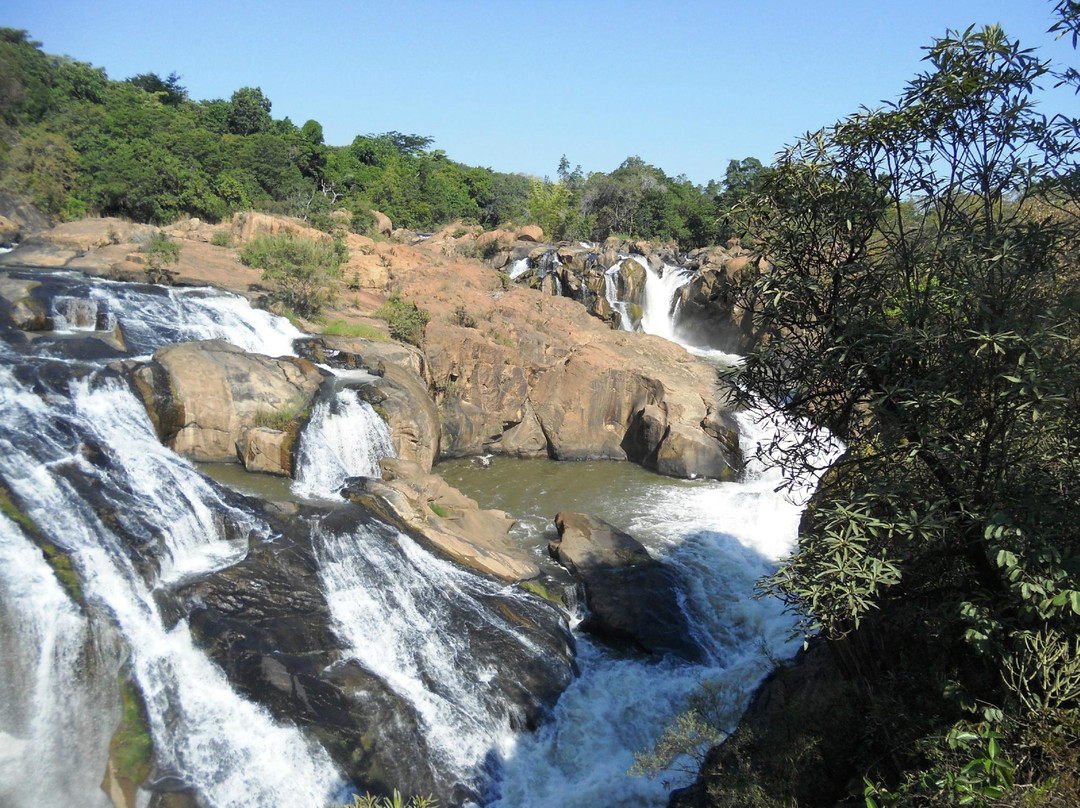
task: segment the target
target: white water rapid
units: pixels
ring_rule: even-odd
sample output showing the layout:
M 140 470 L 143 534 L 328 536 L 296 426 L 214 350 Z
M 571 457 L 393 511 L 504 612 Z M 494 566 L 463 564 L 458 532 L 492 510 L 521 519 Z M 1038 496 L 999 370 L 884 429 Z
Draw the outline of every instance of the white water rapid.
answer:
M 685 776 L 650 779 L 628 776 L 636 752 L 647 748 L 683 708 L 689 695 L 709 681 L 725 694 L 725 713 L 731 729 L 773 659 L 789 657 L 799 646 L 788 639 L 792 624 L 776 602 L 752 600 L 756 580 L 771 571 L 776 560 L 794 548 L 801 507 L 776 490 L 782 479 L 752 462 L 743 481 L 645 485 L 632 492 L 622 492 L 609 513 L 600 508 L 596 514 L 631 533 L 675 570 L 685 593 L 684 609 L 694 625 L 695 637 L 707 651 L 708 661 L 701 665 L 638 658 L 614 653 L 579 634 L 580 674 L 556 705 L 555 721 L 529 736 L 523 736 L 506 762 L 500 797 L 491 806 L 511 808 L 522 805 L 567 808 L 586 808 L 599 805 L 657 808 L 665 804 L 670 787 L 687 783 Z M 739 417 L 744 452 L 749 457 L 770 435 L 747 414 Z M 805 480 L 798 492 L 807 495 L 816 481 Z
M 248 540 L 232 541 L 226 537 L 226 522 L 235 534 L 257 537 L 264 530 L 252 516 L 225 503 L 191 465 L 161 446 L 140 402 L 119 381 L 92 385 L 86 378 L 69 381 L 69 399 L 54 395 L 43 398 L 24 386 L 7 367 L 0 367 L 0 418 L 5 428 L 0 440 L 5 479 L 27 514 L 50 541 L 70 554 L 87 601 L 109 612 L 129 654 L 128 665 L 145 699 L 158 765 L 203 795 L 208 805 L 220 808 L 255 804 L 268 806 L 321 805 L 339 791 L 343 782 L 326 754 L 292 727 L 275 722 L 263 709 L 239 697 L 222 674 L 195 646 L 183 620 L 170 628 L 159 610 L 153 590 L 171 579 L 209 571 L 242 557 Z M 66 745 L 63 720 L 24 740 L 36 756 Z M 132 547 L 111 527 L 101 508 L 107 504 L 127 535 L 139 536 L 144 546 Z M 81 687 L 79 670 L 67 664 L 54 686 L 65 690 Z M 78 642 L 80 635 L 60 624 L 65 647 Z M 108 455 L 101 466 L 94 462 L 94 446 Z M 57 608 L 61 617 L 75 610 L 70 604 Z M 147 561 L 162 571 L 157 583 Z
M 677 306 L 676 298 L 677 292 L 691 280 L 693 273 L 675 266 L 665 265 L 655 271 L 641 255 L 623 256 L 605 272 L 605 297 L 612 310 L 619 313 L 620 328 L 630 331 L 639 330 L 676 342 L 680 342 L 676 336 Z M 640 307 L 640 320 L 631 309 L 631 302 L 620 298 L 618 281 L 621 264 L 628 258 L 641 265 L 645 272 L 645 280 Z

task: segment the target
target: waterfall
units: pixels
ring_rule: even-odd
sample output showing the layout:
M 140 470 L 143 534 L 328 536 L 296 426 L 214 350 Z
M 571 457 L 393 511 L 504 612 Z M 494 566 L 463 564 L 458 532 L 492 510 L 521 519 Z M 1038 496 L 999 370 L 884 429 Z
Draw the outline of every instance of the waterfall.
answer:
M 308 498 L 333 498 L 349 476 L 382 477 L 378 461 L 395 455 L 388 426 L 369 403 L 360 401 L 355 390 L 346 388 L 336 392 L 333 398 L 321 400 L 314 407 L 309 421 L 302 434 L 296 474 L 293 490 L 297 495 Z
M 511 280 L 516 280 L 530 270 L 530 260 L 526 257 L 514 262 L 509 271 L 508 275 Z
M 512 711 L 496 687 L 498 660 L 489 653 L 493 643 L 522 647 L 540 654 L 503 614 L 481 602 L 486 599 L 512 599 L 525 597 L 517 591 L 474 575 L 431 555 L 407 536 L 395 530 L 359 526 L 349 533 L 337 534 L 317 530 L 317 548 L 321 573 L 338 634 L 350 648 L 349 654 L 413 706 L 422 723 L 430 756 L 425 763 L 438 771 L 451 774 L 474 789 L 482 790 L 493 772 L 487 770 L 490 755 L 505 756 L 513 753 L 516 727 L 524 724 L 523 716 Z M 452 624 L 446 615 L 458 612 Z
M 274 356 L 293 355 L 292 341 L 302 334 L 285 319 L 251 307 L 247 300 L 239 295 L 208 288 L 170 288 L 86 278 L 78 273 L 56 271 L 40 279 L 52 290 L 51 311 L 55 329 L 60 333 L 91 330 L 106 331 L 118 330 L 130 354 L 147 356 L 166 344 L 196 340 L 223 339 L 245 350 Z M 15 278 L 29 275 L 26 270 L 7 270 Z
M 585 636 L 579 637 L 578 658 L 583 672 L 559 699 L 553 722 L 522 738 L 506 761 L 500 796 L 487 808 L 515 808 L 522 805 L 568 808 L 591 808 L 596 805 L 663 806 L 670 788 L 662 778 L 651 780 L 627 776 L 636 752 L 652 744 L 693 693 L 708 681 L 723 694 L 726 729 L 732 730 L 755 687 L 771 668 L 770 658 L 784 658 L 794 653 L 799 643 L 790 639 L 792 621 L 776 600 L 752 600 L 755 582 L 795 546 L 801 505 L 776 490 L 783 481 L 777 472 L 752 461 L 743 482 L 687 482 L 640 486 L 642 493 L 623 499 L 606 518 L 641 540 L 677 574 L 684 591 L 683 606 L 709 659 L 704 665 L 639 659 L 611 653 Z M 748 415 L 739 415 L 742 447 L 747 457 L 754 457 L 758 444 L 768 445 L 773 433 Z M 804 497 L 812 490 L 817 480 L 807 478 L 796 486 Z M 537 486 L 552 487 L 553 481 L 542 481 Z
M 676 297 L 680 289 L 690 281 L 693 273 L 670 265 L 664 265 L 658 273 L 646 264 L 646 280 L 643 297 L 641 327 L 644 332 L 665 338 L 674 342 L 680 342 L 676 336 L 677 306 Z
M 0 446 L 5 481 L 46 538 L 69 553 L 88 601 L 116 627 L 128 651 L 132 675 L 144 697 L 159 767 L 200 793 L 207 806 L 323 806 L 342 788 L 341 777 L 325 752 L 293 727 L 275 722 L 264 709 L 239 697 L 218 668 L 195 647 L 184 620 L 169 627 L 159 610 L 155 590 L 172 580 L 218 568 L 244 554 L 247 538 L 230 541 L 226 528 L 244 537 L 267 534 L 254 516 L 226 504 L 191 465 L 161 446 L 138 400 L 117 381 L 94 384 L 90 379 L 70 379 L 66 396 L 41 396 L 22 385 L 9 368 L 0 365 L 0 420 L 4 425 Z M 47 756 L 65 730 L 63 721 L 26 741 L 28 757 Z M 83 689 L 82 673 L 66 665 L 61 672 L 64 689 Z M 105 770 L 101 759 L 96 774 Z
M 116 665 L 98 645 L 89 624 L 62 588 L 38 547 L 31 542 L 16 524 L 0 513 L 0 655 L 5 669 L 0 680 L 0 804 L 22 808 L 71 805 L 105 808 L 111 804 L 99 787 L 112 731 L 119 715 L 114 689 Z M 81 686 L 72 686 L 78 678 Z

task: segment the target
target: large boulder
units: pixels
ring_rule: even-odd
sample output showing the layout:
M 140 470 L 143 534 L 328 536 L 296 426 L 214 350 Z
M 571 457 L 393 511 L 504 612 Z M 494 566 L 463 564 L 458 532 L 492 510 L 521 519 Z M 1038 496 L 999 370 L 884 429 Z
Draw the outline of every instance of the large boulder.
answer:
M 383 479 L 353 478 L 342 492 L 345 496 L 374 510 L 389 521 L 398 523 L 417 533 L 437 552 L 469 568 L 512 582 L 536 577 L 541 572 L 527 552 L 518 548 L 509 533 L 516 521 L 500 510 L 481 510 L 476 502 L 448 484 L 440 476 L 426 473 L 417 463 L 398 459 L 383 459 L 380 464 Z
M 518 240 L 523 241 L 539 243 L 543 241 L 544 235 L 542 228 L 536 225 L 526 225 L 518 229 Z
M 268 449 L 265 435 L 251 432 L 254 427 L 270 426 L 283 433 L 294 432 L 324 379 L 324 373 L 308 360 L 289 357 L 273 358 L 247 352 L 219 339 L 169 345 L 155 353 L 152 362 L 135 368 L 128 377 L 142 397 L 163 441 L 175 450 L 198 461 L 234 461 L 248 457 L 277 457 L 281 467 L 276 473 L 291 474 L 291 451 L 286 447 L 279 451 Z M 275 470 L 262 465 L 260 470 Z
M 583 586 L 588 613 L 581 625 L 583 629 L 606 639 L 628 644 L 649 652 L 674 655 L 691 661 L 702 661 L 705 655 L 700 646 L 693 641 L 689 623 L 679 604 L 679 583 L 672 569 L 653 558 L 639 541 L 596 517 L 586 514 L 561 512 L 554 519 L 560 538 L 549 543 L 549 551 Z

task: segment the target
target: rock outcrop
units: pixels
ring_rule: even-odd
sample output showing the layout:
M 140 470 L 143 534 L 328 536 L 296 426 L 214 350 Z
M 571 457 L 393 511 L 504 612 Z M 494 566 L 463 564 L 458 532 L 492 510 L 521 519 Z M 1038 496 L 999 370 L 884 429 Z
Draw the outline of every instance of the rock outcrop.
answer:
M 481 510 L 476 502 L 448 484 L 438 475 L 428 474 L 415 462 L 397 459 L 383 459 L 380 464 L 383 479 L 353 478 L 342 492 L 344 496 L 369 508 L 387 520 L 404 526 L 420 535 L 430 548 L 464 566 L 512 582 L 533 578 L 540 574 L 540 569 L 524 550 L 518 548 L 509 533 L 516 521 L 500 510 Z
M 537 300 L 530 290 L 512 289 L 499 297 L 498 304 L 483 314 L 484 327 L 467 328 L 433 318 L 425 332 L 425 346 L 435 389 L 440 390 L 441 452 L 450 457 L 493 452 L 525 457 L 547 456 L 559 460 L 598 459 L 630 459 L 675 476 L 729 478 L 742 467 L 737 444 L 719 440 L 702 427 L 711 412 L 723 410 L 725 399 L 718 391 L 714 372 L 679 346 L 658 338 L 609 330 L 568 299 Z M 655 406 L 661 427 L 646 444 L 628 439 L 643 408 Z
M 152 362 L 138 367 L 128 373 L 134 387 L 141 396 L 164 443 L 194 460 L 219 461 L 251 460 L 258 470 L 288 475 L 292 473 L 292 447 L 299 421 L 325 378 L 323 372 L 307 360 L 288 357 L 275 358 L 249 353 L 219 339 L 170 345 L 155 352 Z
M 549 551 L 583 586 L 588 613 L 581 625 L 584 630 L 606 639 L 628 644 L 650 652 L 674 655 L 692 661 L 702 661 L 705 652 L 693 641 L 689 621 L 679 605 L 677 577 L 669 567 L 654 559 L 643 545 L 632 537 L 600 519 L 586 514 L 562 512 L 556 516 L 555 522 L 560 538 L 549 543 Z

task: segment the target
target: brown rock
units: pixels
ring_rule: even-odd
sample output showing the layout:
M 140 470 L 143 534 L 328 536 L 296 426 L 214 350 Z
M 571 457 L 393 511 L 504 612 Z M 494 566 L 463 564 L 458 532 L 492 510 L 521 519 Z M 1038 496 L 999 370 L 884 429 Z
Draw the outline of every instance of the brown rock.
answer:
M 237 452 L 241 462 L 248 471 L 268 473 L 280 476 L 292 476 L 296 435 L 294 430 L 280 430 L 263 427 L 248 427 L 243 429 L 236 443 Z
M 348 498 L 374 508 L 383 517 L 401 523 L 416 531 L 438 552 L 467 567 L 510 581 L 525 580 L 539 575 L 539 568 L 524 550 L 518 549 L 508 533 L 515 521 L 500 510 L 480 510 L 477 503 L 448 484 L 439 475 L 427 474 L 415 463 L 398 459 L 385 459 L 380 463 L 383 479 L 354 478 L 343 492 Z
M 588 612 L 581 625 L 584 630 L 612 640 L 630 643 L 646 651 L 672 654 L 694 661 L 701 661 L 705 656 L 703 651 L 692 639 L 689 623 L 679 604 L 678 582 L 671 569 L 651 557 L 646 548 L 632 536 L 589 514 L 561 512 L 554 519 L 560 538 L 549 543 L 549 552 L 583 585 Z
M 540 422 L 549 440 L 553 458 L 569 460 L 596 459 L 627 459 L 622 443 L 632 416 L 646 405 L 656 403 L 663 395 L 663 386 L 655 380 L 644 377 L 632 369 L 601 368 L 593 361 L 588 348 L 567 362 L 540 374 L 530 395 Z
M 731 452 L 725 446 L 699 429 L 677 424 L 670 427 L 656 455 L 655 467 L 658 472 L 670 476 L 687 478 L 706 477 L 724 480 L 734 479 L 742 468 Z
M 376 228 L 379 233 L 385 236 L 390 236 L 394 230 L 392 222 L 389 217 L 379 211 L 373 210 L 371 212 L 375 219 Z
M 152 369 L 139 371 L 135 383 L 165 442 L 177 451 L 197 460 L 214 461 L 235 461 L 244 431 L 256 426 L 256 419 L 263 413 L 292 413 L 295 421 L 310 404 L 323 379 L 323 372 L 306 360 L 286 357 L 276 359 L 246 352 L 221 340 L 172 344 L 155 352 Z
M 536 225 L 526 225 L 518 229 L 518 239 L 522 241 L 534 242 L 538 243 L 543 242 L 544 238 L 543 229 Z
M 500 439 L 489 445 L 493 452 L 506 455 L 524 458 L 540 458 L 548 456 L 548 446 L 547 439 L 531 405 L 528 401 L 525 406 L 525 412 L 521 421 L 503 432 Z

